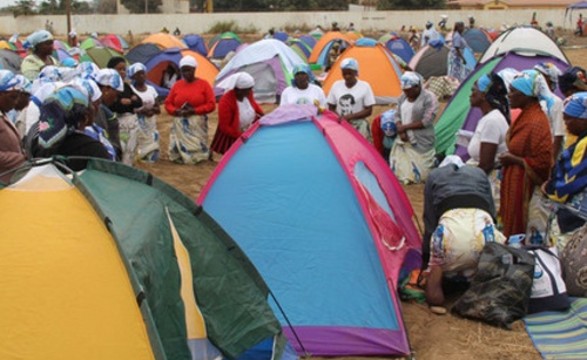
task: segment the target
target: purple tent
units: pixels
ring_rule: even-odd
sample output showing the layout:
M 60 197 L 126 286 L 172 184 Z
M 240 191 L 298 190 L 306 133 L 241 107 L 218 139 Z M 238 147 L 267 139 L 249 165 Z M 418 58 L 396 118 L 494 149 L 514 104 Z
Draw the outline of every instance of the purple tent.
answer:
M 208 50 L 206 44 L 204 40 L 200 35 L 194 34 L 188 34 L 183 37 L 184 44 L 185 43 L 188 47 L 188 48 L 199 53 L 204 56 L 207 56 L 208 52 Z

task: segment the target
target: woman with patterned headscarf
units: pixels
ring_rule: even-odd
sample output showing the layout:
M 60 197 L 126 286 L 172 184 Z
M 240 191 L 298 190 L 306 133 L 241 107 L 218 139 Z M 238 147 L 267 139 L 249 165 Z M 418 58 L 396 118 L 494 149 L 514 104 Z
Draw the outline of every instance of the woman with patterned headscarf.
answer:
M 503 176 L 501 187 L 500 213 L 503 224 L 503 231 L 506 237 L 516 234 L 526 234 L 529 217 L 530 202 L 536 186 L 540 186 L 543 182 L 547 180 L 552 163 L 552 140 L 548 118 L 541 108 L 539 99 L 546 96 L 544 90 L 545 82 L 541 74 L 534 70 L 526 70 L 514 79 L 510 86 L 509 99 L 511 108 L 521 108 L 521 113 L 517 119 L 510 127 L 506 136 L 506 143 L 508 150 L 499 156 L 499 160 L 503 166 Z
M 137 158 L 142 161 L 149 162 L 154 162 L 158 160 L 160 155 L 159 134 L 157 127 L 157 117 L 160 113 L 160 104 L 158 98 L 158 94 L 154 87 L 146 83 L 146 66 L 141 63 L 134 63 L 128 69 L 128 76 L 132 81 L 131 87 L 134 93 L 142 99 L 143 106 L 134 110 L 138 120 L 137 149 Z
M 563 100 L 554 93 L 558 86 L 558 80 L 562 73 L 553 63 L 547 62 L 543 62 L 534 66 L 534 69 L 541 73 L 544 77 L 547 83 L 553 99 L 552 105 L 549 108 L 546 103 L 542 102 L 541 103 L 543 110 L 546 113 L 550 123 L 552 136 L 553 136 L 553 159 L 555 162 L 561 150 L 566 131 L 563 120 Z
M 434 166 L 435 156 L 435 143 L 434 122 L 438 109 L 438 103 L 435 95 L 422 86 L 423 81 L 420 74 L 413 72 L 405 72 L 400 79 L 403 93 L 400 97 L 394 120 L 396 125 L 397 135 L 389 156 L 389 162 L 391 167 L 398 179 L 405 184 L 425 182 L 430 171 Z
M 467 147 L 470 159 L 466 164 L 477 166 L 483 170 L 489 176 L 494 200 L 498 208 L 499 205 L 500 177 L 500 169 L 498 169 L 498 157 L 507 150 L 506 145 L 506 134 L 508 130 L 510 121 L 510 114 L 509 103 L 507 97 L 507 89 L 504 81 L 500 76 L 494 73 L 490 73 L 480 77 L 473 87 L 470 99 L 471 106 L 479 108 L 483 114 Z
M 293 72 L 294 78 L 291 86 L 288 87 L 282 92 L 280 100 L 280 105 L 293 104 L 313 104 L 323 110 L 326 106 L 326 98 L 322 88 L 314 84 L 313 81 L 314 76 L 311 70 L 307 64 L 301 64 L 294 67 Z
M 19 82 L 15 75 L 10 70 L 0 70 L 0 181 L 5 182 L 9 181 L 12 173 L 2 174 L 10 170 L 16 168 L 25 161 L 25 156 L 21 148 L 20 135 L 13 123 L 7 118 L 6 113 L 14 108 L 19 97 L 18 86 Z
M 43 67 L 50 65 L 58 65 L 58 61 L 52 56 L 53 50 L 53 35 L 49 32 L 45 30 L 40 30 L 33 33 L 27 37 L 26 41 L 32 49 L 32 53 L 24 58 L 21 67 L 21 73 L 29 80 L 33 82 Z
M 245 72 L 240 72 L 232 75 L 224 81 L 225 86 L 230 89 L 221 98 L 218 105 L 218 126 L 211 145 L 211 150 L 223 155 L 230 147 L 241 135 L 245 131 L 265 113 L 263 111 L 254 99 L 253 90 L 255 82 L 253 77 L 249 74 Z
M 46 157 L 55 155 L 70 156 L 80 156 L 110 159 L 110 155 L 102 144 L 84 133 L 85 127 L 93 122 L 93 113 L 88 95 L 72 86 L 64 86 L 46 98 L 41 106 L 41 117 L 39 121 L 38 150 L 34 155 Z M 87 160 L 76 159 L 68 161 L 68 165 L 72 170 L 77 171 L 85 169 Z
M 451 45 L 448 57 L 448 64 L 447 75 L 456 79 L 460 82 L 464 81 L 468 75 L 469 71 L 466 66 L 467 65 L 464 51 L 469 46 L 462 35 L 465 29 L 464 23 L 461 20 L 455 23 L 453 32 Z

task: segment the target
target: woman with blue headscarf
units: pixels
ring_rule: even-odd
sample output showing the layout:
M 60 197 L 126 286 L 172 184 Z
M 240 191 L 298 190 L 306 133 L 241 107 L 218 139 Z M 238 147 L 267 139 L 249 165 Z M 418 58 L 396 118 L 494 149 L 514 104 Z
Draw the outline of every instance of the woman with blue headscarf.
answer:
M 14 108 L 19 97 L 19 92 L 17 88 L 19 81 L 11 71 L 7 70 L 0 70 L 0 181 L 5 182 L 9 181 L 12 174 L 2 174 L 7 171 L 16 168 L 25 161 L 25 156 L 21 147 L 20 135 L 14 125 L 5 114 Z
M 587 282 L 585 282 L 585 276 L 587 269 L 587 258 L 584 253 L 587 248 L 587 230 L 585 216 L 587 212 L 587 92 L 579 92 L 572 95 L 567 101 L 563 113 L 564 121 L 569 133 L 576 137 L 575 142 L 562 151 L 548 181 L 543 188 L 547 196 L 556 203 L 561 204 L 556 211 L 556 220 L 552 224 L 551 238 L 556 239 L 556 245 L 561 255 L 561 262 L 563 266 L 563 274 L 569 295 L 583 297 L 587 296 Z M 582 217 L 576 216 L 581 213 Z
M 52 56 L 53 50 L 53 37 L 51 33 L 45 30 L 39 30 L 28 36 L 26 41 L 32 49 L 32 53 L 24 58 L 21 67 L 21 72 L 27 79 L 31 81 L 35 80 L 42 68 L 48 65 L 58 65 L 58 61 Z
M 506 237 L 517 234 L 526 234 L 529 221 L 530 202 L 536 186 L 540 186 L 548 177 L 552 164 L 552 149 L 553 143 L 548 118 L 540 106 L 539 99 L 545 95 L 543 87 L 545 83 L 540 73 L 535 70 L 526 70 L 514 79 L 510 86 L 509 99 L 511 108 L 518 108 L 522 110 L 516 121 L 511 125 L 506 137 L 506 143 L 508 150 L 501 155 L 499 159 L 503 167 L 503 176 L 501 186 L 500 213 L 503 224 L 503 231 Z M 535 229 L 539 232 L 543 229 Z
M 47 97 L 41 106 L 41 117 L 39 121 L 38 147 L 34 154 L 35 157 L 47 157 L 55 155 L 92 157 L 110 159 L 110 155 L 102 144 L 84 133 L 85 127 L 93 122 L 93 112 L 90 106 L 90 100 L 87 94 L 72 86 L 64 86 Z M 72 170 L 77 171 L 85 169 L 88 160 L 74 159 L 67 163 Z
M 282 92 L 280 100 L 280 105 L 295 104 L 312 104 L 321 109 L 326 108 L 326 98 L 322 88 L 312 83 L 313 78 L 313 74 L 307 64 L 295 65 L 293 72 L 294 78 L 291 86 L 288 87 Z
M 151 162 L 155 162 L 159 159 L 160 153 L 160 147 L 159 142 L 160 136 L 157 127 L 157 117 L 160 113 L 160 104 L 158 100 L 158 94 L 154 87 L 146 83 L 146 66 L 141 63 L 134 63 L 128 69 L 128 77 L 132 80 L 131 88 L 135 94 L 141 98 L 143 106 L 134 110 L 138 120 L 137 149 L 137 157 L 140 161 Z

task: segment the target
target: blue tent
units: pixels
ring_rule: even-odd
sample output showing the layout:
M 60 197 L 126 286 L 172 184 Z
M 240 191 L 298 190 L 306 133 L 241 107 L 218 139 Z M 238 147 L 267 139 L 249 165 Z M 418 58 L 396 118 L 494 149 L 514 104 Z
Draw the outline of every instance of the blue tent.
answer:
M 411 60 L 415 53 L 410 45 L 402 37 L 396 37 L 389 40 L 385 43 L 386 48 L 398 56 L 407 63 Z
M 463 36 L 467 43 L 474 53 L 483 53 L 491 45 L 491 41 L 487 33 L 481 29 L 475 28 L 466 30 Z
M 299 40 L 303 41 L 305 43 L 311 48 L 312 48 L 312 50 L 316 43 L 316 39 L 313 37 L 309 35 L 303 35 L 299 37 Z
M 309 105 L 291 105 L 281 107 L 263 118 L 234 144 L 218 166 L 198 199 L 206 211 L 234 238 L 262 275 L 289 318 L 289 323 L 280 319 L 289 338 L 294 339 L 293 330 L 307 352 L 315 356 L 380 356 L 405 355 L 409 350 L 396 291 L 396 279 L 406 255 L 420 240 L 409 214 L 411 207 L 400 186 L 386 163 L 364 139 L 345 122 L 339 122 L 331 113 L 315 119 L 316 109 Z M 296 340 L 292 340 L 299 354 L 303 350 Z M 396 231 L 387 232 L 393 224 L 397 224 Z
M 209 51 L 208 57 L 214 59 L 224 59 L 228 53 L 232 51 L 236 51 L 236 50 L 241 43 L 240 41 L 234 38 L 221 38 L 215 43 Z
M 188 46 L 188 48 L 201 54 L 206 57 L 208 53 L 208 50 L 206 44 L 204 40 L 200 35 L 194 34 L 186 34 L 183 39 L 184 43 Z
M 129 63 L 133 64 L 134 63 L 142 63 L 144 64 L 150 59 L 161 52 L 161 49 L 157 45 L 149 43 L 143 43 L 145 44 L 140 44 L 136 46 L 129 50 L 129 51 L 125 56 Z
M 273 38 L 279 40 L 283 42 L 287 42 L 287 40 L 289 37 L 290 36 L 286 33 L 282 31 L 276 31 L 273 36 Z

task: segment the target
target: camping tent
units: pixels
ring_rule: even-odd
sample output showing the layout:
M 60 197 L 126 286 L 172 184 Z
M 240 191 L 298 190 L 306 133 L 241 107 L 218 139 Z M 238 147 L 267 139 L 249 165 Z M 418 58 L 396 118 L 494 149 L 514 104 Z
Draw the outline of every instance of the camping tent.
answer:
M 470 28 L 464 32 L 463 36 L 465 40 L 474 53 L 482 53 L 491 45 L 492 41 L 489 34 L 485 30 L 477 28 Z
M 313 48 L 316 44 L 316 39 L 310 35 L 303 35 L 299 37 L 299 40 L 303 41 L 305 43 L 311 48 L 313 49 Z
M 142 44 L 150 43 L 158 46 L 162 49 L 167 49 L 174 48 L 185 49 L 188 47 L 181 40 L 172 35 L 164 33 L 158 33 L 150 35 L 141 41 Z
M 555 42 L 543 32 L 533 27 L 525 26 L 521 26 L 508 29 L 499 36 L 487 49 L 480 58 L 479 63 L 483 63 L 498 55 L 512 51 L 522 54 L 526 53 L 531 56 L 537 54 L 555 57 L 564 62 L 569 64 L 569 60 Z
M 277 31 L 275 32 L 274 33 L 273 38 L 279 40 L 283 42 L 287 42 L 289 36 L 286 32 L 282 31 Z
M 183 40 L 189 49 L 197 52 L 204 56 L 207 56 L 208 50 L 206 46 L 206 44 L 204 40 L 200 35 L 194 34 L 188 34 L 183 37 Z
M 449 47 L 444 45 L 440 46 L 432 46 L 429 44 L 420 49 L 412 58 L 409 63 L 409 67 L 420 74 L 425 80 L 433 76 L 442 76 L 447 75 L 448 59 Z M 466 67 L 472 70 L 476 67 L 476 60 L 472 51 L 468 48 L 464 50 L 464 55 L 467 62 Z
M 312 51 L 311 47 L 301 40 L 294 38 L 290 38 L 287 42 L 291 49 L 295 51 L 302 59 L 307 60 L 307 59 L 310 55 Z
M 400 37 L 389 35 L 384 35 L 378 40 L 383 43 L 387 49 L 398 56 L 408 64 L 414 55 L 414 51 L 407 41 Z
M 110 48 L 121 54 L 126 51 L 129 47 L 128 44 L 125 39 L 118 35 L 114 34 L 110 34 L 103 36 L 100 40 L 103 46 Z
M 132 64 L 137 62 L 145 64 L 147 61 L 162 51 L 157 45 L 153 44 L 140 44 L 129 50 L 129 51 L 125 56 L 128 61 Z
M 506 68 L 513 68 L 517 70 L 521 70 L 528 69 L 539 63 L 546 62 L 554 63 L 562 72 L 570 65 L 555 57 L 540 55 L 530 56 L 518 54 L 514 52 L 511 52 L 506 54 L 502 54 L 478 66 L 475 72 L 471 73 L 468 78 L 463 81 L 446 107 L 435 125 L 436 143 L 436 153 L 452 154 L 455 150 L 456 132 L 462 128 L 470 131 L 474 131 L 482 115 L 481 111 L 476 108 L 471 108 L 469 99 L 473 85 L 481 76 L 492 71 L 497 72 Z M 457 153 L 464 158 L 468 157 L 463 149 Z
M 219 36 L 209 48 L 208 54 L 208 58 L 217 59 L 224 59 L 229 52 L 234 51 L 243 43 L 238 36 L 232 32 L 225 32 Z
M 124 57 L 120 53 L 108 47 L 94 47 L 86 50 L 86 54 L 98 67 L 102 68 L 106 68 L 109 60 L 113 57 Z
M 315 107 L 311 105 L 284 105 L 262 118 L 237 141 L 224 156 L 197 201 L 235 240 L 259 270 L 287 314 L 291 327 L 281 318 L 292 345 L 315 356 L 404 355 L 410 352 L 396 291 L 399 271 L 403 264 L 410 268 L 419 266 L 415 260 L 419 257 L 420 238 L 412 220 L 413 210 L 399 183 L 384 160 L 368 142 L 346 122 L 340 122 L 335 114 L 328 112 L 317 120 Z M 404 263 L 407 253 L 411 259 Z
M 103 47 L 103 45 L 98 39 L 91 37 L 88 38 L 81 42 L 80 47 L 80 49 L 85 50 L 87 50 L 94 47 Z M 54 44 L 55 46 L 55 41 Z
M 341 62 L 347 58 L 355 58 L 359 64 L 359 79 L 366 81 L 369 83 L 374 93 L 377 104 L 389 104 L 395 102 L 402 93 L 400 81 L 401 73 L 400 68 L 384 46 L 372 39 L 362 38 L 349 48 L 340 56 L 332 67 L 323 83 L 324 92 L 328 94 L 335 81 L 342 79 Z
M 256 358 L 268 359 L 288 357 L 286 340 L 267 301 L 268 290 L 263 280 L 232 239 L 200 208 L 178 191 L 148 174 L 126 166 L 108 161 L 92 160 L 85 171 L 69 180 L 52 165 L 32 168 L 24 178 L 0 191 L 0 252 L 4 255 L 0 265 L 0 280 L 5 295 L 0 298 L 0 358 L 49 359 L 214 359 L 220 351 L 226 358 L 245 358 L 255 350 Z
M 163 75 L 168 66 L 173 66 L 177 72 L 179 69 L 179 62 L 183 56 L 189 55 L 195 58 L 198 63 L 196 70 L 196 77 L 206 80 L 211 85 L 213 84 L 215 79 L 218 74 L 218 70 L 216 66 L 207 59 L 207 58 L 196 52 L 188 49 L 182 49 L 172 48 L 170 49 L 162 50 L 144 63 L 147 68 L 147 81 L 156 88 L 160 96 L 167 96 L 169 89 L 162 87 L 162 83 Z
M 578 1 L 578 2 L 571 4 L 566 8 L 565 13 L 565 21 L 568 18 L 571 23 L 571 25 L 573 21 L 572 16 L 574 10 L 581 9 L 587 9 L 587 1 Z
M 20 73 L 21 64 L 22 62 L 22 58 L 15 51 L 2 49 L 0 51 L 0 69 L 9 70 L 15 73 Z
M 343 48 L 350 46 L 354 41 L 346 34 L 339 32 L 335 32 L 331 31 L 324 34 L 312 48 L 312 52 L 308 60 L 309 63 L 316 64 L 325 65 L 327 56 L 330 49 L 334 42 L 338 40 L 343 42 Z
M 304 60 L 294 51 L 281 41 L 273 39 L 264 39 L 256 42 L 237 52 L 235 56 L 228 62 L 216 77 L 215 86 L 233 73 L 243 71 L 248 73 L 255 78 L 254 95 L 256 100 L 260 102 L 265 102 L 274 103 L 276 99 L 291 82 L 293 69 L 296 65 L 305 64 Z M 225 91 L 217 86 L 215 90 L 216 95 L 220 95 Z

